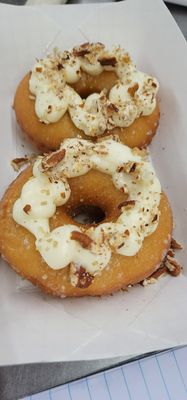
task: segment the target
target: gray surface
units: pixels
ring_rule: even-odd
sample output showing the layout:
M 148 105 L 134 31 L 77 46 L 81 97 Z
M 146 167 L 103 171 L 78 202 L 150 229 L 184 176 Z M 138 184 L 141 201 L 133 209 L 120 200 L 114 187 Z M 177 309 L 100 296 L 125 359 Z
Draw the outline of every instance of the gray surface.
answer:
M 81 377 L 116 364 L 123 360 L 123 358 L 117 358 L 119 359 L 104 360 L 81 362 L 83 361 L 61 363 L 27 364 L 23 366 L 1 367 L 0 370 L 0 400 L 15 400 L 28 395 L 50 388 Z
M 56 363 L 52 363 L 25 365 L 5 367 L 0 367 L 0 400 L 16 400 L 24 396 L 41 391 L 89 374 L 113 365 L 126 359 L 122 357 L 119 358 L 91 361 L 72 362 Z M 169 9 L 176 20 L 186 39 L 187 39 L 187 7 L 176 6 L 172 4 L 168 4 Z M 24 3 L 24 0 L 20 1 L 8 0 L 10 1 L 0 1 L 1 2 L 20 5 Z M 67 3 L 77 3 L 77 1 L 71 0 Z M 83 1 L 84 3 L 92 1 Z
M 175 19 L 181 30 L 186 39 L 187 39 L 187 7 L 182 6 L 178 6 L 168 3 L 167 5 L 170 11 Z

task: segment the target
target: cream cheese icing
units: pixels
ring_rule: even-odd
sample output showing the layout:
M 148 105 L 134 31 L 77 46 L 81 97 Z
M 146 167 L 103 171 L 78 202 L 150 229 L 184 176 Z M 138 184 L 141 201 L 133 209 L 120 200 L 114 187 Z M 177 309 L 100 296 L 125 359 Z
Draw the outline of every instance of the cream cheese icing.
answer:
M 157 227 L 159 219 L 159 209 L 161 186 L 151 163 L 145 155 L 145 150 L 132 149 L 110 138 L 101 141 L 95 144 L 83 139 L 65 139 L 59 150 L 46 156 L 39 156 L 33 165 L 33 175 L 24 185 L 20 196 L 13 205 L 13 217 L 16 222 L 31 232 L 36 238 L 35 244 L 37 249 L 50 268 L 58 270 L 65 267 L 71 263 L 77 268 L 82 267 L 89 273 L 94 276 L 107 266 L 113 251 L 125 256 L 133 256 L 139 251 L 142 245 L 144 238 L 154 232 Z M 78 227 L 72 224 L 64 225 L 50 231 L 49 220 L 56 212 L 56 207 L 65 205 L 71 194 L 68 179 L 86 174 L 91 168 L 110 175 L 115 186 L 124 192 L 124 202 L 120 205 L 121 213 L 116 222 L 102 223 L 95 227 L 89 228 L 84 226 Z
M 142 115 L 149 115 L 154 111 L 156 104 L 156 96 L 158 92 L 159 85 L 156 79 L 140 71 L 138 71 L 127 53 L 119 46 L 108 51 L 102 43 L 87 43 L 68 51 L 60 52 L 56 48 L 52 54 L 40 60 L 34 65 L 29 82 L 29 87 L 30 91 L 35 97 L 35 111 L 40 121 L 47 124 L 56 122 L 68 111 L 74 124 L 87 135 L 92 136 L 97 136 L 117 126 L 122 127 L 127 127 L 132 124 L 135 119 Z M 82 99 L 74 89 L 70 85 L 78 81 L 81 77 L 81 71 L 84 71 L 93 76 L 97 76 L 106 70 L 111 70 L 115 72 L 119 80 L 110 91 L 107 97 L 105 92 L 91 94 L 86 100 Z

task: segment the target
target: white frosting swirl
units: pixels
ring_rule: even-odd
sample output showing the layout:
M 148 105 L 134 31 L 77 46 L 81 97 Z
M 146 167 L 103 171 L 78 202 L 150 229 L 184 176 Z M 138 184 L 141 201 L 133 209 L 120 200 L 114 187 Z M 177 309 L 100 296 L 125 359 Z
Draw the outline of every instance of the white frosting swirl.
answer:
M 138 252 L 145 237 L 156 230 L 159 219 L 159 208 L 161 188 L 151 163 L 145 156 L 145 150 L 131 149 L 124 145 L 109 138 L 95 144 L 85 140 L 76 138 L 65 140 L 58 151 L 44 157 L 38 157 L 33 168 L 33 176 L 24 184 L 20 197 L 13 205 L 13 217 L 16 222 L 30 231 L 36 238 L 36 248 L 40 253 L 47 264 L 54 269 L 61 269 L 72 263 L 82 267 L 91 274 L 95 275 L 108 265 L 113 251 L 125 256 L 133 256 Z M 86 174 L 91 169 L 95 169 L 107 174 L 111 175 L 114 185 L 124 192 L 124 202 L 120 206 L 121 214 L 115 222 L 102 223 L 95 227 L 89 228 L 85 226 L 78 227 L 74 225 L 64 225 L 50 231 L 49 220 L 56 212 L 56 207 L 61 206 L 67 202 L 70 196 L 70 188 L 66 179 Z M 72 236 L 73 232 L 83 235 L 84 240 L 86 234 L 86 243 Z
M 94 136 L 101 135 L 106 130 L 110 130 L 117 126 L 122 127 L 127 127 L 133 123 L 133 121 L 141 115 L 149 115 L 154 111 L 156 104 L 156 97 L 159 86 L 158 81 L 154 78 L 142 72 L 138 71 L 127 53 L 121 48 L 114 48 L 109 51 L 100 43 L 91 44 L 87 43 L 70 51 L 61 52 L 57 50 L 52 54 L 40 60 L 34 65 L 29 82 L 29 88 L 31 93 L 36 97 L 35 102 L 35 110 L 39 120 L 47 124 L 58 121 L 65 113 L 67 109 L 75 126 L 84 131 L 85 135 Z M 112 88 L 107 97 L 104 93 L 90 95 L 86 100 L 82 99 L 75 90 L 68 85 L 77 82 L 81 77 L 82 70 L 93 76 L 97 76 L 105 70 L 110 70 L 114 71 L 119 79 L 119 82 Z

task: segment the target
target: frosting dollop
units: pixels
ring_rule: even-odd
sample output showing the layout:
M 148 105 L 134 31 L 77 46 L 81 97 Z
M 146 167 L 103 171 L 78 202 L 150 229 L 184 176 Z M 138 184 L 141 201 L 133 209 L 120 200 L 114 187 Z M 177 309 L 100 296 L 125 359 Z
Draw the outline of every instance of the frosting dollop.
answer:
M 82 267 L 90 274 L 94 276 L 107 266 L 110 260 L 113 251 L 125 256 L 133 256 L 139 251 L 142 245 L 144 238 L 154 232 L 157 227 L 159 219 L 159 208 L 161 187 L 153 167 L 144 150 L 131 149 L 109 137 L 95 144 L 83 139 L 65 139 L 59 150 L 46 156 L 39 156 L 33 165 L 33 175 L 24 185 L 20 196 L 13 205 L 13 217 L 16 222 L 31 232 L 36 238 L 36 248 L 50 268 L 61 269 L 70 264 L 76 266 L 75 270 Z M 116 188 L 124 192 L 124 201 L 120 206 L 121 214 L 115 222 L 102 223 L 95 227 L 78 226 L 71 224 L 64 225 L 52 230 L 50 229 L 49 220 L 56 213 L 56 207 L 65 205 L 71 194 L 68 179 L 86 174 L 91 168 L 110 175 Z
M 57 48 L 52 54 L 40 60 L 34 65 L 29 82 L 29 87 L 30 91 L 35 97 L 35 111 L 40 121 L 47 124 L 56 122 L 68 111 L 74 124 L 87 135 L 92 136 L 99 136 L 107 130 L 111 130 L 115 127 L 127 127 L 133 123 L 135 119 L 142 115 L 149 115 L 154 111 L 156 104 L 156 96 L 158 92 L 159 85 L 156 79 L 140 71 L 138 71 L 130 58 L 128 53 L 120 47 L 116 47 L 109 50 L 101 43 L 86 43 L 69 51 L 60 52 Z M 86 100 L 82 99 L 79 95 L 70 85 L 78 81 L 81 77 L 81 72 L 84 71 L 93 76 L 97 76 L 106 70 L 111 70 L 115 72 L 118 78 L 117 84 L 113 86 L 107 96 L 104 90 L 99 94 L 95 93 L 90 95 Z

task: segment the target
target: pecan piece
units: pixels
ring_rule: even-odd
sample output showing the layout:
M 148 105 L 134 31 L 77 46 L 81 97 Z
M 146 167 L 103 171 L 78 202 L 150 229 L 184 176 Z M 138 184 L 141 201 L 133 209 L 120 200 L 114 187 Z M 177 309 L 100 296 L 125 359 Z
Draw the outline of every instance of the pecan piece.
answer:
M 36 67 L 36 72 L 42 72 L 42 67 Z
M 60 71 L 62 69 L 64 69 L 63 64 L 59 62 L 57 65 L 57 70 Z
M 91 50 L 85 49 L 80 49 L 82 50 L 75 51 L 74 54 L 75 55 L 79 57 L 83 57 L 91 52 L 89 51 Z
M 154 272 L 151 276 L 153 278 L 157 279 L 161 276 L 164 275 L 167 271 L 167 269 L 165 265 L 161 267 Z
M 83 57 L 91 52 L 89 48 L 90 45 L 89 42 L 85 42 L 87 43 L 84 43 L 77 48 L 74 48 L 73 51 L 74 56 Z
M 129 93 L 131 97 L 135 97 L 134 96 L 139 87 L 138 83 L 135 83 L 135 85 L 131 87 L 128 88 L 128 93 Z
M 125 207 L 130 206 L 130 207 L 135 205 L 135 200 L 127 200 L 125 201 L 124 201 L 118 205 L 118 209 L 122 209 L 120 208 Z
M 123 171 L 128 174 L 134 174 L 136 171 L 138 164 L 139 163 L 128 161 L 130 162 L 125 162 L 127 163 L 123 164 L 122 168 L 123 166 Z M 118 171 L 119 173 L 119 170 Z
M 89 287 L 91 285 L 94 278 L 95 277 L 88 272 L 81 266 L 77 272 L 76 273 L 78 280 L 76 286 L 78 288 L 84 289 L 85 288 Z
M 166 268 L 167 266 L 168 271 L 171 275 L 176 277 L 177 276 L 179 275 L 181 271 L 181 267 L 180 265 L 174 258 L 167 255 L 166 261 L 165 264 Z
M 11 164 L 13 168 L 17 173 L 23 165 L 29 162 L 29 158 L 27 157 L 19 157 L 21 158 L 16 158 L 11 161 Z
M 183 246 L 179 243 L 173 238 L 171 240 L 171 249 L 177 249 L 175 250 L 179 249 L 183 249 Z
M 109 57 L 103 57 L 98 59 L 98 60 L 102 66 L 110 66 L 115 67 L 116 63 L 117 65 L 117 61 L 116 57 L 112 57 L 113 56 Z
M 66 151 L 67 150 L 63 149 L 56 152 L 44 159 L 42 163 L 42 167 L 45 169 L 48 169 L 54 167 L 60 162 L 62 161 L 62 160 L 65 156 Z
M 152 87 L 156 88 L 157 86 L 158 85 L 154 82 L 152 82 Z
M 158 215 L 156 213 L 152 220 L 152 222 L 156 222 L 158 218 Z
M 119 110 L 117 106 L 115 104 L 111 103 L 107 106 L 107 110 L 110 112 L 118 112 Z
M 170 248 L 167 254 L 167 256 L 173 257 L 174 259 L 174 255 L 175 255 L 173 251 L 170 249 L 172 248 Z
M 129 171 L 129 173 L 131 173 L 135 172 L 137 164 L 134 162 L 131 167 Z
M 71 239 L 79 242 L 83 248 L 85 248 L 90 249 L 92 242 L 93 242 L 91 238 L 87 235 L 78 231 L 72 231 L 71 235 Z
M 121 166 L 117 168 L 117 172 L 121 173 L 123 171 L 124 167 L 122 166 Z
M 23 207 L 23 210 L 27 215 L 31 209 L 31 205 L 27 204 Z

